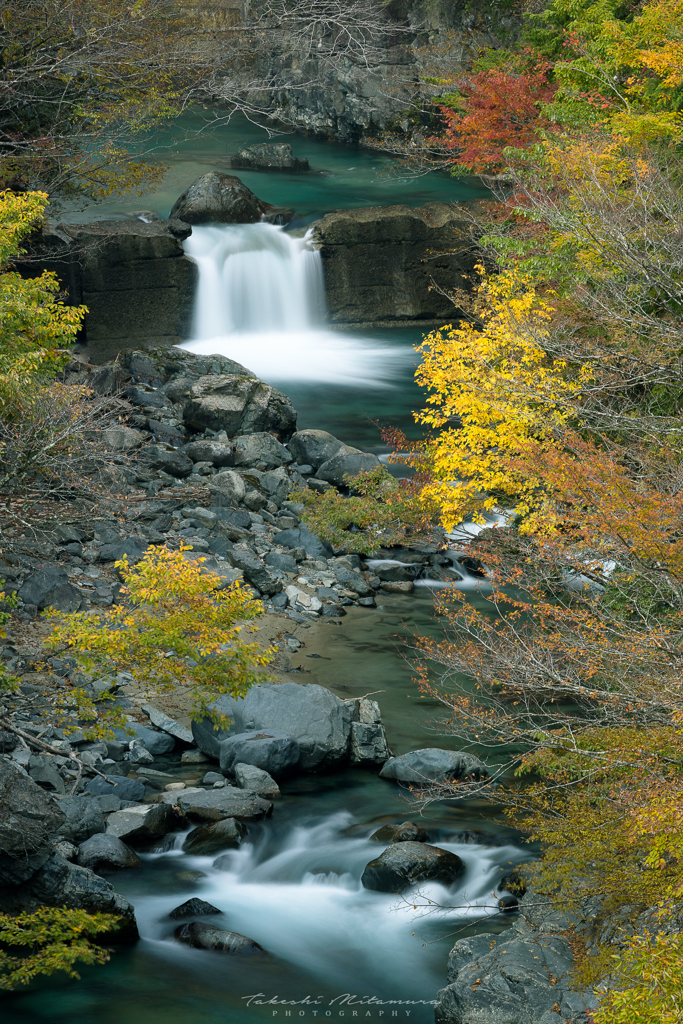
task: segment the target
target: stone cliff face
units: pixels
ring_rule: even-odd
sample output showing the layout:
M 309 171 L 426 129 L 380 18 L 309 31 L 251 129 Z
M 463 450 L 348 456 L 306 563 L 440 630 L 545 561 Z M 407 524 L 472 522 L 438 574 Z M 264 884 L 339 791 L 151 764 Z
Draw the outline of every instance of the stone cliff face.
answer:
M 469 226 L 455 208 L 446 203 L 431 203 L 419 208 L 397 206 L 344 210 L 326 215 L 315 228 L 314 238 L 323 259 L 327 305 L 330 318 L 337 323 L 406 323 L 441 319 L 449 323 L 457 315 L 453 304 L 432 285 L 449 291 L 455 284 L 464 285 L 463 277 L 471 274 L 480 256 L 470 236 Z
M 448 68 L 451 74 L 460 67 L 465 68 L 483 47 L 500 47 L 519 32 L 522 6 L 515 0 L 392 0 L 385 9 L 389 30 L 377 37 L 378 59 L 370 68 L 346 59 L 332 62 L 302 48 L 301 42 L 284 32 L 278 38 L 278 46 L 265 39 L 259 60 L 259 74 L 290 85 L 276 90 L 268 98 L 292 123 L 307 130 L 353 142 L 384 127 L 414 103 L 440 91 L 424 82 L 424 78 L 437 76 L 441 68 Z

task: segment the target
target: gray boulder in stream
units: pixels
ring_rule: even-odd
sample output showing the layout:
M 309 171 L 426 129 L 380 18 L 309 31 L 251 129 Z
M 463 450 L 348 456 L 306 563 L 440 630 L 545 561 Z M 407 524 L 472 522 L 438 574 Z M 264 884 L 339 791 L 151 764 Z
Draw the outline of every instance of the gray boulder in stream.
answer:
M 232 773 L 234 766 L 239 763 L 255 767 L 277 778 L 292 772 L 300 761 L 300 748 L 298 742 L 292 737 L 276 730 L 264 730 L 236 734 L 223 740 L 220 745 L 220 766 L 223 773 Z
M 420 842 L 397 842 L 389 846 L 381 855 L 366 866 L 361 880 L 364 887 L 375 891 L 386 892 L 400 892 L 409 887 L 426 882 L 438 882 L 447 886 L 457 880 L 464 872 L 464 864 L 458 856 L 448 851 Z
M 463 779 L 469 777 L 479 779 L 488 775 L 486 768 L 477 757 L 471 754 L 437 748 L 425 748 L 392 758 L 384 763 L 379 777 L 408 783 L 425 784 L 453 779 Z
M 379 459 L 374 455 L 343 444 L 334 455 L 320 466 L 316 474 L 316 478 L 341 486 L 345 484 L 345 475 L 355 476 L 362 471 L 368 472 L 381 467 Z
M 229 931 L 201 922 L 193 922 L 182 925 L 175 930 L 174 935 L 177 940 L 186 944 L 193 948 L 206 950 L 229 954 L 243 954 L 265 953 L 263 947 L 253 940 L 238 933 Z
M 233 721 L 228 730 L 217 729 L 208 718 L 192 722 L 192 731 L 198 747 L 215 759 L 220 759 L 220 744 L 228 737 L 239 733 L 278 730 L 296 740 L 300 749 L 299 769 L 308 772 L 325 770 L 339 765 L 348 755 L 352 716 L 352 709 L 331 692 L 316 684 L 301 685 L 293 683 L 276 684 L 264 683 L 252 687 L 244 698 L 238 700 L 226 695 L 217 700 L 212 707 L 226 715 Z M 270 771 L 265 765 L 256 765 Z
M 256 223 L 265 218 L 278 223 L 284 223 L 291 218 L 291 210 L 287 218 L 284 211 L 258 198 L 238 177 L 215 171 L 211 171 L 199 178 L 188 187 L 175 203 L 170 214 L 170 219 L 194 225 L 211 223 L 232 224 Z M 278 212 L 284 219 L 278 220 Z
M 186 838 L 183 844 L 183 851 L 195 855 L 207 855 L 216 853 L 229 848 L 237 848 L 246 830 L 244 825 L 233 818 L 226 818 L 213 824 L 193 829 Z

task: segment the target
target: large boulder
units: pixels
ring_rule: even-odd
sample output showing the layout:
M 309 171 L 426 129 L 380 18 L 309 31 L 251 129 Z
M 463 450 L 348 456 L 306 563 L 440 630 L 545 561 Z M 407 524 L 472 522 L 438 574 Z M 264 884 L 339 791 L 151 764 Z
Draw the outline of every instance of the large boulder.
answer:
M 66 817 L 59 831 L 59 836 L 71 842 L 78 844 L 86 840 L 92 835 L 103 832 L 105 828 L 104 816 L 96 795 L 71 796 L 63 797 L 59 802 L 59 807 Z
M 27 911 L 32 912 L 44 905 L 84 910 L 90 913 L 107 913 L 117 916 L 120 920 L 119 927 L 100 937 L 107 943 L 128 944 L 137 940 L 138 935 L 133 906 L 107 881 L 87 868 L 70 863 L 56 852 L 26 883 L 13 891 L 7 898 L 7 909 L 11 912 Z
M 344 476 L 354 476 L 363 471 L 368 472 L 381 467 L 379 459 L 371 453 L 366 453 L 347 445 L 343 445 L 327 461 L 321 464 L 316 473 L 316 478 L 341 486 L 345 484 Z
M 244 500 L 246 493 L 246 488 L 242 477 L 236 472 L 229 470 L 224 470 L 210 480 L 209 489 L 212 499 L 217 505 L 230 508 Z
M 18 592 L 18 597 L 26 604 L 35 605 L 40 611 L 52 606 L 59 611 L 70 613 L 77 611 L 80 607 L 82 601 L 82 597 L 79 590 L 69 582 L 65 571 L 56 565 L 50 565 L 38 570 L 29 576 Z
M 265 218 L 277 220 L 278 208 L 258 198 L 238 177 L 214 170 L 205 174 L 192 183 L 174 204 L 170 216 L 187 224 L 196 225 L 211 223 L 234 224 L 256 223 Z
M 349 757 L 350 763 L 358 765 L 366 764 L 371 765 L 382 764 L 391 756 L 387 743 L 379 706 L 376 702 L 363 698 L 354 702 L 353 719 L 351 730 Z
M 113 358 L 124 348 L 160 345 L 174 346 L 187 338 L 190 332 L 197 277 L 197 266 L 184 252 L 182 241 L 191 231 L 190 226 L 171 221 L 156 220 L 148 223 L 133 219 L 59 225 L 63 236 L 62 249 L 68 253 L 62 265 L 55 268 L 65 285 L 71 289 L 72 301 L 87 305 L 82 339 L 87 345 L 87 356 L 93 363 L 101 363 Z
M 199 827 L 192 830 L 183 843 L 183 852 L 195 855 L 210 855 L 229 848 L 237 848 L 246 830 L 242 823 L 233 818 L 225 818 L 210 825 Z
M 333 320 L 346 323 L 439 321 L 447 324 L 457 318 L 457 311 L 447 297 L 453 282 L 472 273 L 475 265 L 481 258 L 472 242 L 470 226 L 452 204 L 437 202 L 417 208 L 398 205 L 337 211 L 327 214 L 316 227 L 314 239 L 320 249 L 325 274 L 327 306 Z
M 185 454 L 194 462 L 210 462 L 215 468 L 233 467 L 235 454 L 231 444 L 208 439 L 200 439 L 184 445 L 181 451 Z
M 213 951 L 228 954 L 242 954 L 265 953 L 263 947 L 253 940 L 238 933 L 229 931 L 201 922 L 193 922 L 178 927 L 174 932 L 175 938 L 193 948 Z
M 100 833 L 92 836 L 78 847 L 77 863 L 81 866 L 89 868 L 98 873 L 109 870 L 116 869 L 134 868 L 139 866 L 141 862 L 137 854 L 118 838 L 112 834 Z
M 153 804 L 141 804 L 116 811 L 109 816 L 106 826 L 107 834 L 128 842 L 135 841 L 142 841 L 163 836 L 175 826 L 178 819 L 171 804 L 162 802 Z
M 253 765 L 237 762 L 232 769 L 238 786 L 243 789 L 253 792 L 266 799 L 275 799 L 281 796 L 280 789 L 272 776 L 267 772 Z
M 409 820 L 400 824 L 386 824 L 370 836 L 370 840 L 390 845 L 394 843 L 407 842 L 427 842 L 428 836 L 424 829 Z
M 352 709 L 331 692 L 316 684 L 301 685 L 294 683 L 275 684 L 263 683 L 252 687 L 245 697 L 237 700 L 226 695 L 218 699 L 212 707 L 226 715 L 233 721 L 228 730 L 218 729 L 208 718 L 192 722 L 193 735 L 198 746 L 217 761 L 220 756 L 220 744 L 227 736 L 239 733 L 277 729 L 296 740 L 300 748 L 299 768 L 304 771 L 320 771 L 337 766 L 347 758 L 352 717 Z
M 66 817 L 58 803 L 8 759 L 0 759 L 0 886 L 16 885 L 30 878 L 52 856 L 52 841 L 60 832 Z
M 392 844 L 377 858 L 369 863 L 364 870 L 361 880 L 364 887 L 372 890 L 384 892 L 400 892 L 409 887 L 426 882 L 436 882 L 446 885 L 452 884 L 465 872 L 464 864 L 458 856 L 448 851 L 420 842 L 407 841 Z
M 270 815 L 272 811 L 272 804 L 252 793 L 229 786 L 217 789 L 207 790 L 192 787 L 176 791 L 164 792 L 161 796 L 161 802 L 178 806 L 181 812 L 191 820 L 207 822 L 213 822 L 228 818 L 234 818 L 240 821 L 250 821 L 259 820 Z
M 189 399 L 184 409 L 184 422 L 194 430 L 202 431 L 208 428 L 216 432 L 224 431 L 230 436 L 267 432 L 272 432 L 285 441 L 292 435 L 296 425 L 296 413 L 286 395 L 253 377 L 234 374 L 210 374 L 201 378 L 189 388 Z
M 427 784 L 457 779 L 485 777 L 488 773 L 485 767 L 477 757 L 470 754 L 438 748 L 425 748 L 387 760 L 380 772 L 380 777 L 408 783 Z
M 172 919 L 181 919 L 186 917 L 207 916 L 223 913 L 211 904 L 195 897 L 188 900 L 171 911 L 168 916 Z
M 145 747 L 151 754 L 156 756 L 170 753 L 175 747 L 175 737 L 166 731 L 156 731 L 141 724 L 142 723 L 133 722 L 131 727 L 136 737 L 141 740 Z M 138 799 L 135 797 L 125 797 L 125 799 Z
M 279 731 L 270 729 L 266 730 L 261 730 L 229 736 L 220 743 L 220 765 L 223 772 L 232 773 L 234 766 L 239 763 L 254 766 L 277 778 L 291 773 L 299 763 L 300 749 L 298 742 L 292 737 Z
M 267 467 L 278 467 L 292 462 L 292 454 L 270 434 L 262 432 L 234 437 L 232 443 L 234 450 L 234 466 L 252 467 L 262 463 Z
M 309 171 L 309 161 L 305 158 L 298 158 L 294 156 L 290 145 L 286 143 L 262 143 L 248 147 L 240 148 L 231 158 L 231 167 L 256 170 L 275 171 Z
M 292 435 L 288 444 L 289 449 L 299 465 L 309 465 L 316 470 L 335 455 L 344 446 L 342 442 L 326 431 L 314 429 L 305 429 Z

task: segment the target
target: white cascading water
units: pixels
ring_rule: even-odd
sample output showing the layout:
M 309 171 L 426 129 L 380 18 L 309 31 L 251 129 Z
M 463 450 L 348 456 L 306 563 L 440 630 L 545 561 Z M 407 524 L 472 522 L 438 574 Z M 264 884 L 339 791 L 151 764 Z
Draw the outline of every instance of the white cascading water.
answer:
M 219 354 L 238 361 L 267 381 L 316 381 L 356 385 L 366 383 L 376 386 L 391 379 L 393 368 L 406 361 L 406 351 L 324 329 L 325 302 L 321 255 L 312 246 L 310 236 L 294 237 L 277 226 L 261 223 L 246 225 L 212 225 L 195 227 L 184 245 L 186 254 L 196 262 L 199 272 L 192 337 L 180 347 L 199 354 Z
M 264 836 L 260 843 L 245 841 L 239 849 L 208 857 L 192 856 L 180 852 L 184 836 L 177 837 L 174 850 L 141 856 L 147 861 L 173 859 L 180 869 L 202 872 L 202 882 L 186 894 L 135 896 L 136 915 L 142 936 L 155 945 L 156 953 L 181 960 L 190 952 L 172 940 L 174 924 L 168 917 L 170 910 L 191 896 L 197 896 L 219 909 L 225 918 L 208 918 L 210 923 L 242 933 L 260 943 L 272 956 L 315 979 L 336 986 L 387 986 L 401 992 L 404 985 L 419 990 L 421 973 L 427 971 L 426 990 L 439 979 L 431 980 L 424 954 L 424 929 L 432 920 L 414 912 L 411 900 L 402 902 L 393 894 L 365 890 L 360 881 L 365 865 L 380 854 L 384 847 L 366 837 L 352 837 L 346 833 L 353 820 L 349 813 L 337 812 L 322 819 L 295 826 L 282 836 L 274 850 Z M 520 850 L 512 846 L 489 847 L 445 840 L 439 840 L 438 846 L 457 854 L 466 866 L 463 877 L 451 887 L 429 882 L 420 886 L 421 894 L 450 909 L 438 915 L 439 933 L 450 932 L 456 924 L 481 920 L 496 913 L 499 894 L 495 890 L 504 866 L 521 860 Z M 407 979 L 397 974 L 397 964 L 411 965 Z

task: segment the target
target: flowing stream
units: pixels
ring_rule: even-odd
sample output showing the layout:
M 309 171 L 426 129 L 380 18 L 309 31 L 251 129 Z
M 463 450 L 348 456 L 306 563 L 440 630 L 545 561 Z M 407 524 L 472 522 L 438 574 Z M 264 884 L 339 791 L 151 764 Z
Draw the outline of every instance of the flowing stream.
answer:
M 369 835 L 383 824 L 418 817 L 394 783 L 366 771 L 348 770 L 321 777 L 301 776 L 282 782 L 283 795 L 269 820 L 251 826 L 241 848 L 218 858 L 184 855 L 181 835 L 170 835 L 160 849 L 143 852 L 143 867 L 109 876 L 118 889 L 135 904 L 142 940 L 133 948 L 118 952 L 106 967 L 85 968 L 80 983 L 50 979 L 7 1000 L 2 1018 L 8 1024 L 215 1024 L 340 1018 L 431 1022 L 435 993 L 446 983 L 446 954 L 459 934 L 486 921 L 495 907 L 495 886 L 505 872 L 524 857 L 511 830 L 496 831 L 477 804 L 432 804 L 422 822 L 432 842 L 460 855 L 466 872 L 454 887 L 428 886 L 424 895 L 451 908 L 440 915 L 426 915 L 409 900 L 365 890 L 359 881 L 365 865 L 383 850 Z M 329 429 L 348 443 L 383 451 L 372 418 L 408 427 L 420 397 L 412 380 L 418 331 L 380 331 L 361 335 L 326 328 L 321 260 L 303 231 L 295 235 L 268 224 L 195 227 L 185 249 L 200 269 L 196 311 L 189 351 L 229 355 L 291 396 L 299 414 L 299 426 Z M 351 609 L 341 627 L 325 622 L 309 643 L 302 628 L 301 682 L 320 682 L 345 699 L 375 692 L 394 754 L 444 743 L 429 731 L 435 703 L 418 697 L 410 668 L 401 657 L 401 639 L 413 633 L 439 630 L 432 617 L 432 589 L 440 584 L 428 580 L 413 596 L 387 595 L 377 610 Z M 310 219 L 333 208 L 471 197 L 475 189 L 435 174 L 409 183 L 376 174 L 390 161 L 364 151 L 295 136 L 293 148 L 327 173 L 312 176 L 239 174 L 252 189 L 271 202 L 293 205 Z M 252 937 L 268 951 L 264 956 L 230 957 L 191 949 L 174 941 L 169 911 L 194 895 L 210 902 L 222 912 L 209 921 Z M 200 173 L 225 167 L 224 153 L 255 140 L 252 127 L 236 124 L 191 146 L 178 137 L 167 144 L 181 158 L 149 205 L 164 217 L 176 196 Z M 207 768 L 181 766 L 162 758 L 156 766 L 194 784 Z M 461 586 L 475 603 L 484 582 L 460 568 Z M 128 216 L 140 202 L 96 209 L 100 216 Z

